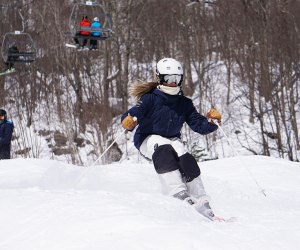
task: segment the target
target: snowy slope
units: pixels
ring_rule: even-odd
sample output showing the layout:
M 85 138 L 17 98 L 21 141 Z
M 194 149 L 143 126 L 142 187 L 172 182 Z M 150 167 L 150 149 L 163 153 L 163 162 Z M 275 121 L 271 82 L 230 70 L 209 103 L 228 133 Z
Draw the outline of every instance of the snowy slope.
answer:
M 200 163 L 204 184 L 212 199 L 211 203 L 216 214 L 228 217 L 233 216 L 237 217 L 237 221 L 230 223 L 207 222 L 189 206 L 180 201 L 160 194 L 160 184 L 151 164 L 136 164 L 129 162 L 88 168 L 69 165 L 57 161 L 30 159 L 18 159 L 0 162 L 0 250 L 7 250 L 105 250 L 138 250 L 142 249 L 149 250 L 194 250 L 198 249 L 213 250 L 227 249 L 252 250 L 300 249 L 300 164 L 279 159 L 257 156 L 244 156 Z M 255 180 L 266 190 L 267 198 L 260 191 Z

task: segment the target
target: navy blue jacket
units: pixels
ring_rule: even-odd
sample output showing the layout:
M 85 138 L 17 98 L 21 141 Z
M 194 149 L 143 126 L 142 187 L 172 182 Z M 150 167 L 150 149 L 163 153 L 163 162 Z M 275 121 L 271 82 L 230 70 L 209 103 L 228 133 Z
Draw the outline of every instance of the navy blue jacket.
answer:
M 0 159 L 10 159 L 11 142 L 12 136 L 13 131 L 14 127 L 13 123 L 10 121 L 5 120 L 4 122 L 0 124 Z
M 144 139 L 148 136 L 154 134 L 169 138 L 176 137 L 180 138 L 181 134 L 180 132 L 185 122 L 187 123 L 192 130 L 200 134 L 205 135 L 217 130 L 217 125 L 211 124 L 208 122 L 207 118 L 199 114 L 196 110 L 192 102 L 192 100 L 182 95 L 168 95 L 157 89 L 155 89 L 151 92 L 147 93 L 142 96 L 140 101 L 137 104 L 121 116 L 121 121 L 129 114 L 134 117 L 136 117 L 139 124 L 134 136 L 134 145 L 139 149 Z

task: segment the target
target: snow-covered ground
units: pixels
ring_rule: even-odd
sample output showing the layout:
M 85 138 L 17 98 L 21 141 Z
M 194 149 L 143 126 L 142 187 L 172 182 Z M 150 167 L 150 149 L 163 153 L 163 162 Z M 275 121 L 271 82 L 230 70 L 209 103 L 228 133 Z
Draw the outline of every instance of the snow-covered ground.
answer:
M 300 249 L 300 164 L 279 159 L 259 156 L 244 156 L 200 163 L 203 181 L 212 199 L 211 204 L 216 214 L 225 217 L 235 216 L 238 220 L 229 223 L 209 222 L 184 202 L 160 194 L 160 184 L 152 165 L 148 163 L 138 164 L 128 161 L 117 164 L 88 167 L 75 166 L 51 160 L 25 159 L 17 159 L 0 162 L 0 250 L 122 250 L 170 250 L 218 250 L 222 249 L 235 250 L 265 250 Z M 267 197 L 263 195 L 255 181 L 265 190 Z

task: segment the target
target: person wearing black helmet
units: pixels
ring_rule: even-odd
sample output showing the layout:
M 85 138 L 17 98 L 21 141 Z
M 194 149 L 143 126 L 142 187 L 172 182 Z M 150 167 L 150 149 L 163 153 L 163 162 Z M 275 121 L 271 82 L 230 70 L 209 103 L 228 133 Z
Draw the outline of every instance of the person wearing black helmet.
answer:
M 14 44 L 8 49 L 8 59 L 6 63 L 5 62 L 6 66 L 6 70 L 9 71 L 13 71 L 14 69 L 14 62 L 18 60 L 19 56 L 19 51 L 18 47 Z
M 163 58 L 156 64 L 156 73 L 157 81 L 142 84 L 138 83 L 131 88 L 131 95 L 135 97 L 138 101 L 136 105 L 124 113 L 121 118 L 122 125 L 125 130 L 132 131 L 138 125 L 134 137 L 134 144 L 143 156 L 153 161 L 154 167 L 162 184 L 163 189 L 166 194 L 185 201 L 192 205 L 198 212 L 210 220 L 222 220 L 222 218 L 215 216 L 210 206 L 200 175 L 200 169 L 193 155 L 189 153 L 181 139 L 181 130 L 185 122 L 194 132 L 205 135 L 216 131 L 221 121 L 221 115 L 215 108 L 211 108 L 208 113 L 204 116 L 198 113 L 191 99 L 185 97 L 182 90 L 183 76 L 183 68 L 179 61 L 172 58 Z
M 9 159 L 10 159 L 11 147 L 11 143 L 12 135 L 14 127 L 12 121 L 7 120 L 7 113 L 4 109 L 0 109 L 0 160 Z

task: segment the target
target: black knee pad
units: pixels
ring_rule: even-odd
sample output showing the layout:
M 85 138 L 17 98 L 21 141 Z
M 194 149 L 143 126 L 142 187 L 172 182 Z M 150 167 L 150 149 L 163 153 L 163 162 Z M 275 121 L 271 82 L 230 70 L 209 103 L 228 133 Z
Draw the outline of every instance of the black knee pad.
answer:
M 179 157 L 179 168 L 181 173 L 182 173 L 186 180 L 186 182 L 190 182 L 191 181 L 195 178 L 199 176 L 201 172 L 196 160 L 195 159 L 190 153 L 187 153 Z
M 161 174 L 173 171 L 179 169 L 178 155 L 174 149 L 171 145 L 167 144 L 167 145 L 158 146 L 152 156 L 152 158 L 156 172 L 159 174 Z

